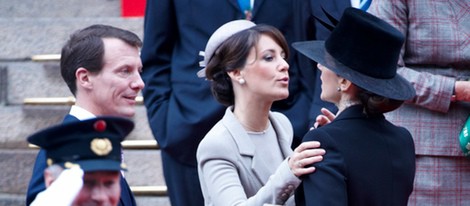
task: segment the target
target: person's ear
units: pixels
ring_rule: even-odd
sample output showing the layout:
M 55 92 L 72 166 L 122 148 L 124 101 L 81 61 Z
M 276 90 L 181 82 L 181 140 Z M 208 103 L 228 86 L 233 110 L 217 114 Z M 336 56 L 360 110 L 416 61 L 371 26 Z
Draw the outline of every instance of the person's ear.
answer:
M 44 177 L 46 188 L 50 186 L 59 176 L 63 170 L 62 167 L 61 167 L 57 165 L 52 165 L 48 167 L 44 170 Z
M 51 173 L 50 171 L 46 170 L 44 172 L 44 179 L 46 188 L 47 188 L 52 184 L 55 179 Z
M 340 90 L 344 92 L 344 91 L 348 91 L 351 90 L 353 84 L 352 83 L 352 82 L 342 77 L 339 77 L 339 83 L 340 87 L 339 85 Z
M 92 84 L 91 77 L 91 73 L 85 68 L 81 67 L 77 69 L 75 73 L 77 86 L 78 88 L 78 86 L 87 88 L 91 88 Z
M 227 72 L 229 77 L 234 81 L 239 82 L 242 78 L 243 80 L 242 72 L 238 69 L 237 69 Z

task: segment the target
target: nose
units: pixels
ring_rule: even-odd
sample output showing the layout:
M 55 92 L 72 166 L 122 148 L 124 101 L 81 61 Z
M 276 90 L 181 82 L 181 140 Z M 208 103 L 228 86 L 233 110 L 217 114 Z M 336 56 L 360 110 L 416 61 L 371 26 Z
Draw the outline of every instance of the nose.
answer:
M 94 186 L 91 192 L 91 199 L 93 202 L 100 203 L 105 202 L 107 197 L 105 189 L 103 186 L 97 186 L 99 185 L 95 186 Z
M 324 65 L 322 65 L 319 63 L 317 63 L 317 69 L 321 70 L 323 66 Z
M 289 67 L 289 65 L 286 60 L 287 59 L 281 58 L 280 67 L 279 66 L 281 72 L 282 71 L 288 71 Z
M 134 79 L 131 83 L 131 85 L 130 85 L 132 89 L 139 90 L 139 91 L 143 89 L 145 85 L 145 84 L 142 79 L 139 73 L 138 72 Z

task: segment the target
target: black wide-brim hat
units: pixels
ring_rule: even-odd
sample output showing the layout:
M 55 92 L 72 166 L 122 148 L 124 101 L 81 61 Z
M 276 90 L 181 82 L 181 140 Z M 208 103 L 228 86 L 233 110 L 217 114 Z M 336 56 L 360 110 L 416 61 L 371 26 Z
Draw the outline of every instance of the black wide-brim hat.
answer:
M 359 87 L 381 96 L 397 100 L 407 100 L 415 97 L 415 90 L 410 83 L 396 72 L 398 60 L 401 48 L 404 42 L 404 37 L 399 31 L 389 24 L 373 15 L 359 9 L 353 8 L 346 8 L 340 20 L 326 41 L 314 41 L 296 42 L 292 44 L 295 49 L 309 58 L 325 66 L 340 76 L 350 81 Z
M 121 163 L 121 143 L 125 138 L 134 128 L 134 123 L 128 119 L 117 117 L 99 117 L 81 121 L 75 121 L 61 124 L 44 129 L 30 136 L 27 140 L 31 143 L 37 145 L 46 151 L 47 165 L 57 164 L 65 168 L 70 168 L 74 166 L 79 166 L 84 172 L 103 171 L 114 171 L 127 170 L 127 167 Z

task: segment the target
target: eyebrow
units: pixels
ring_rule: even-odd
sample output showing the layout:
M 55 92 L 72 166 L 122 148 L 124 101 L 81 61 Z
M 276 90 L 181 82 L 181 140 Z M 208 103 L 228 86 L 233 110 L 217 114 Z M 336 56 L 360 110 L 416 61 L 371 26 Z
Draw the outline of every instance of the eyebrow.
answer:
M 259 53 L 269 52 L 272 53 L 277 53 L 277 50 L 272 48 L 267 49 L 263 50 Z M 286 54 L 286 51 L 285 53 L 284 49 L 281 48 L 280 53 L 281 54 Z

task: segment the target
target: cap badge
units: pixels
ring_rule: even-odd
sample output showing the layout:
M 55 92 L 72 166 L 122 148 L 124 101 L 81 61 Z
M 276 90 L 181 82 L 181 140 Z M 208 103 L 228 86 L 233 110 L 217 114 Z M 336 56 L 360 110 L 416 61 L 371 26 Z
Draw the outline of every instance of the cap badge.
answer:
M 96 155 L 101 156 L 108 155 L 112 150 L 112 145 L 109 139 L 105 138 L 96 138 L 91 141 L 91 149 Z
M 47 165 L 50 166 L 53 164 L 53 160 L 51 158 L 47 158 Z
M 64 165 L 65 168 L 68 169 L 75 167 L 79 167 L 80 169 L 80 165 L 73 163 L 69 162 L 65 162 Z
M 121 165 L 120 165 L 122 169 L 127 169 L 127 165 L 125 163 L 121 163 Z
M 103 120 L 99 120 L 95 122 L 94 125 L 93 124 L 95 130 L 99 132 L 104 132 L 106 130 L 106 126 L 107 126 L 105 121 Z

